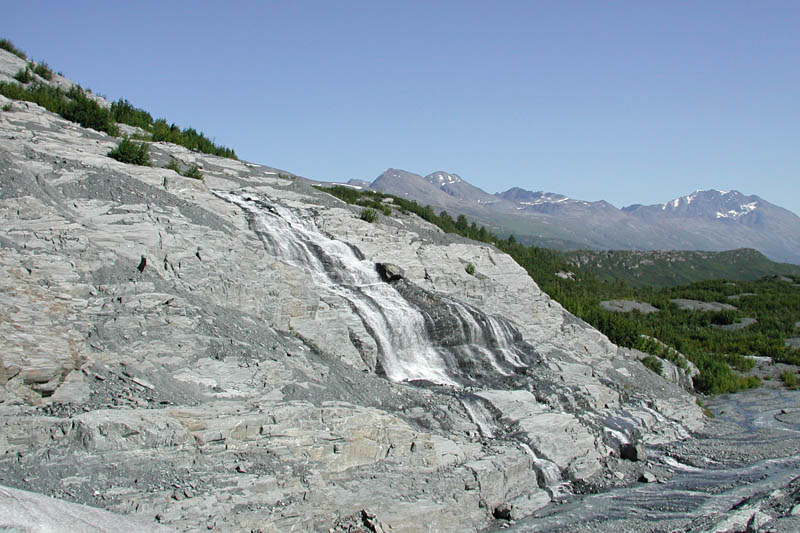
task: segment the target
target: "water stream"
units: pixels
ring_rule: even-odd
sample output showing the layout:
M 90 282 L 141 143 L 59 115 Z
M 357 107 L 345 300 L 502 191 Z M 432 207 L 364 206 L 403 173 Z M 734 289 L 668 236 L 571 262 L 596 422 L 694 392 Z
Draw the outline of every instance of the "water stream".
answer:
M 391 381 L 418 380 L 457 386 L 467 378 L 463 368 L 487 368 L 500 375 L 510 375 L 515 367 L 523 366 L 523 355 L 519 349 L 520 335 L 504 320 L 489 316 L 469 305 L 443 296 L 436 296 L 436 318 L 413 304 L 391 284 L 381 280 L 374 263 L 366 260 L 347 243 L 330 237 L 317 228 L 311 216 L 304 216 L 298 211 L 245 194 L 217 191 L 216 195 L 242 208 L 248 215 L 251 226 L 261 239 L 269 252 L 282 261 L 306 272 L 320 290 L 341 298 L 348 302 L 376 342 L 382 368 Z M 446 328 L 446 338 L 433 338 L 430 332 L 443 322 L 456 328 Z
M 800 437 L 800 425 L 795 417 L 790 421 L 781 421 L 781 413 L 800 410 L 800 394 L 766 389 L 715 398 L 709 406 L 727 429 L 720 434 L 697 436 L 699 445 L 693 466 L 671 456 L 668 449 L 653 448 L 649 450 L 653 460 L 672 473 L 659 483 L 640 483 L 591 495 L 570 495 L 537 511 L 534 515 L 513 524 L 504 524 L 503 531 L 555 531 L 565 529 L 581 531 L 584 524 L 594 521 L 609 523 L 636 518 L 645 522 L 683 523 L 684 527 L 703 517 L 716 516 L 723 517 L 745 499 L 768 494 L 787 485 L 800 476 L 800 447 L 793 445 Z M 717 461 L 707 455 L 718 453 L 724 458 L 727 451 L 741 449 L 746 447 L 763 452 L 753 461 L 731 459 L 731 453 L 726 460 Z M 615 530 L 613 525 L 603 531 Z M 494 530 L 502 530 L 499 524 Z M 707 466 L 696 466 L 705 462 Z

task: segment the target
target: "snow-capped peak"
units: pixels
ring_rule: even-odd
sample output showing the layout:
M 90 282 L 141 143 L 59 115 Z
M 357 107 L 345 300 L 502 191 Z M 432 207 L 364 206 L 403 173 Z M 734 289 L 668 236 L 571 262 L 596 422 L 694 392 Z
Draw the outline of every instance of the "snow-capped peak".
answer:
M 455 174 L 451 174 L 443 171 L 437 171 L 429 176 L 429 180 L 433 183 L 437 183 L 441 187 L 452 184 L 459 183 L 463 181 L 459 176 Z
M 687 196 L 680 197 L 660 205 L 661 211 L 681 212 L 695 216 L 708 216 L 716 218 L 736 219 L 753 211 L 759 207 L 759 197 L 745 196 L 737 191 L 724 191 L 715 189 L 697 190 Z

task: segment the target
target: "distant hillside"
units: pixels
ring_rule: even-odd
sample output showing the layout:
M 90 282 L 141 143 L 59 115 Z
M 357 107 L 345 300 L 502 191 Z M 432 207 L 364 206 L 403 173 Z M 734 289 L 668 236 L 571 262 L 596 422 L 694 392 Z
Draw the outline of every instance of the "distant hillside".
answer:
M 526 190 L 518 187 L 492 195 L 471 184 L 459 175 L 443 171 L 437 171 L 425 177 L 398 169 L 388 169 L 369 185 L 370 189 L 416 201 L 437 211 L 444 210 L 454 216 L 462 214 L 479 222 L 495 234 L 503 236 L 514 235 L 519 242 L 568 250 L 592 249 L 603 250 L 699 250 L 722 251 L 745 247 L 756 249 L 772 260 L 800 264 L 800 217 L 755 195 L 746 195 L 736 191 L 704 190 L 660 204 L 648 206 L 637 204 L 619 209 L 605 201 L 583 201 L 552 192 Z
M 668 287 L 715 279 L 725 279 L 737 281 L 754 280 L 769 275 L 800 275 L 800 266 L 772 261 L 754 249 L 744 248 L 722 252 L 686 251 L 583 251 L 565 252 L 565 256 L 570 263 L 593 273 L 602 280 L 609 281 L 621 280 L 632 286 Z

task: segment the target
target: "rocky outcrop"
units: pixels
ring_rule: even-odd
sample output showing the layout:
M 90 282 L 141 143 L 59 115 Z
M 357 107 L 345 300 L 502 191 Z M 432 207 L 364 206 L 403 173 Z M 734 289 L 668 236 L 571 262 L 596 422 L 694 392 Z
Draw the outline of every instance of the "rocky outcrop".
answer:
M 149 143 L 154 167 L 133 167 L 106 157 L 118 140 L 67 122 L 31 103 L 13 102 L 11 111 L 0 113 L 0 216 L 0 314 L 0 484 L 112 511 L 182 530 L 324 530 L 366 520 L 386 531 L 475 530 L 501 516 L 520 517 L 547 503 L 557 486 L 574 482 L 590 487 L 627 444 L 653 443 L 685 437 L 702 419 L 692 397 L 643 367 L 635 355 L 619 348 L 546 296 L 511 258 L 490 246 L 447 235 L 418 218 L 397 212 L 372 224 L 359 219 L 357 210 L 272 168 L 199 154 L 167 143 Z M 396 381 L 390 350 L 370 314 L 389 316 L 389 302 L 374 297 L 376 284 L 391 286 L 393 302 L 420 316 L 426 348 L 441 361 L 407 375 L 430 377 Z M 286 231 L 305 231 L 314 266 L 281 248 L 298 244 L 275 233 L 266 214 L 286 222 Z M 199 182 L 158 166 L 173 160 L 202 168 L 205 179 Z M 358 265 L 375 281 L 353 283 L 346 260 Z M 468 263 L 475 265 L 475 276 L 464 272 Z
M 600 302 L 600 307 L 608 311 L 614 312 L 629 313 L 636 311 L 645 314 L 655 313 L 659 311 L 657 308 L 648 303 L 631 300 L 609 300 Z

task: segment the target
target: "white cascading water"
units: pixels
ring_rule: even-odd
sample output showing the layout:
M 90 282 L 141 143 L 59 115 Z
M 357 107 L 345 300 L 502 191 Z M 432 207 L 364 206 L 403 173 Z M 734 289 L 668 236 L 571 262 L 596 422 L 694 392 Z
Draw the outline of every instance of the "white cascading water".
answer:
M 373 263 L 360 259 L 346 243 L 329 238 L 321 233 L 311 221 L 298 218 L 290 209 L 277 205 L 269 205 L 245 195 L 217 190 L 214 194 L 235 204 L 251 215 L 254 229 L 272 252 L 282 260 L 307 272 L 318 286 L 348 301 L 354 308 L 374 337 L 382 356 L 382 364 L 388 378 L 395 381 L 424 379 L 436 383 L 457 385 L 447 373 L 447 365 L 439 352 L 425 335 L 425 320 L 421 313 L 410 305 L 393 287 L 381 280 Z
M 494 417 L 488 411 L 482 402 L 474 397 L 464 396 L 461 401 L 468 415 L 478 427 L 482 435 L 487 438 L 495 438 Z
M 511 368 L 524 366 L 513 346 L 515 342 L 513 329 L 503 321 L 487 315 L 459 301 L 443 297 L 442 302 L 460 326 L 459 344 L 449 349 L 435 346 L 428 337 L 425 316 L 392 286 L 381 279 L 373 263 L 362 259 L 347 243 L 330 238 L 319 231 L 310 217 L 298 217 L 293 210 L 239 193 L 215 191 L 216 195 L 238 206 L 250 215 L 252 227 L 272 253 L 283 261 L 307 272 L 318 287 L 346 300 L 356 312 L 378 345 L 383 369 L 390 381 L 425 380 L 442 384 L 457 385 L 454 357 L 488 366 L 499 375 L 510 376 Z
M 486 359 L 497 372 L 503 375 L 511 375 L 510 371 L 503 367 L 497 359 L 495 352 L 499 352 L 507 362 L 515 366 L 524 366 L 510 348 L 510 345 L 506 330 L 499 326 L 499 321 L 490 317 L 486 316 L 492 338 L 487 338 L 486 333 L 487 328 L 481 326 L 470 308 L 461 302 L 451 300 L 447 302 L 454 315 L 459 317 L 463 336 L 469 349 L 478 353 L 473 355 Z M 493 339 L 496 345 L 493 350 L 488 349 Z

